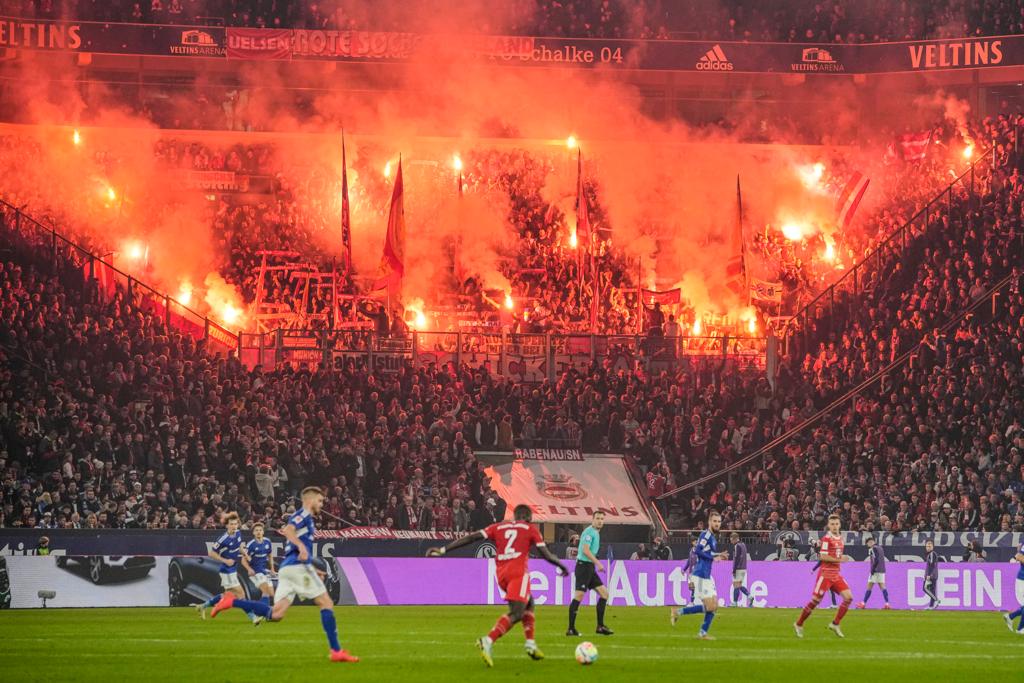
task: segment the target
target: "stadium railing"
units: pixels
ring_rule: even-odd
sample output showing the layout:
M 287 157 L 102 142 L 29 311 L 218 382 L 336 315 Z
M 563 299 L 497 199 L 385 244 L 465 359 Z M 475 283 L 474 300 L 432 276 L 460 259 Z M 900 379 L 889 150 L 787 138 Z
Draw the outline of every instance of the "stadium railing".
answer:
M 767 454 L 815 425 L 831 412 L 852 400 L 884 377 L 917 356 L 929 333 L 927 330 L 911 347 L 885 367 L 853 387 L 823 408 L 755 451 L 731 464 L 717 471 L 676 487 L 658 497 L 659 500 L 668 499 L 678 494 L 722 479 L 731 473 L 763 457 Z M 1019 286 L 1023 276 L 1019 262 L 1011 272 L 1000 280 L 977 299 L 946 322 L 939 330 L 942 335 L 949 334 L 964 319 L 982 306 L 987 304 L 995 308 L 998 295 L 1002 290 L 1016 282 Z M 1024 254 L 1016 254 L 1018 260 L 1024 259 Z
M 640 363 L 653 370 L 695 370 L 709 363 L 743 372 L 763 372 L 777 346 L 764 337 L 654 337 L 633 335 L 533 334 L 416 331 L 404 337 L 380 336 L 367 329 L 338 330 L 278 330 L 271 333 L 244 333 L 240 335 L 239 355 L 246 367 L 277 367 L 284 364 L 328 367 L 332 364 L 350 359 L 360 361 L 375 369 L 396 371 L 406 361 L 417 367 L 453 365 L 489 365 L 495 374 L 527 381 L 552 381 L 566 369 L 590 367 L 593 363 L 607 361 L 627 371 Z
M 50 250 L 51 259 L 55 264 L 59 253 L 80 267 L 84 279 L 97 285 L 107 297 L 119 287 L 140 308 L 151 314 L 161 316 L 168 329 L 175 329 L 196 339 L 206 341 L 209 349 L 220 355 L 234 353 L 238 348 L 240 336 L 198 312 L 114 266 L 108 255 L 100 257 L 59 232 L 55 228 L 44 225 L 18 208 L 0 198 L 0 211 L 8 227 L 36 245 Z
M 945 215 L 952 222 L 954 206 L 953 199 L 954 191 L 959 184 L 968 193 L 969 205 L 967 211 L 968 219 L 972 214 L 976 192 L 977 166 L 994 155 L 994 147 L 990 147 L 970 164 L 969 168 L 958 176 L 911 217 L 834 282 L 823 290 L 792 317 L 782 330 L 785 356 L 798 358 L 810 348 L 812 323 L 826 318 L 829 331 L 835 332 L 835 322 L 847 319 L 851 306 L 858 305 L 855 300 L 861 293 L 869 267 L 878 273 L 884 266 L 883 259 L 895 256 L 898 260 L 904 255 L 906 246 L 916 234 L 925 234 L 934 220 Z M 797 334 L 800 340 L 799 348 L 794 348 Z

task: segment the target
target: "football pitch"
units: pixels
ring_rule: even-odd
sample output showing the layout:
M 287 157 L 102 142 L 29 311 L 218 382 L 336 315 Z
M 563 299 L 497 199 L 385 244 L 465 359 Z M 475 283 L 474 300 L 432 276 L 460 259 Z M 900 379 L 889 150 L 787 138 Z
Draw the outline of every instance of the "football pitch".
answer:
M 594 608 L 581 608 L 578 629 L 599 648 L 599 661 L 585 669 L 574 661 L 574 646 L 583 639 L 565 637 L 565 607 L 538 607 L 537 640 L 548 659 L 536 663 L 524 655 L 522 629 L 518 626 L 495 645 L 495 668 L 486 669 L 473 642 L 490 628 L 501 611 L 500 607 L 336 607 L 342 645 L 363 659 L 357 664 L 331 664 L 316 608 L 293 607 L 285 621 L 252 627 L 238 609 L 225 612 L 213 620 L 201 621 L 192 609 L 39 609 L 0 612 L 0 668 L 6 681 L 116 681 L 128 676 L 145 682 L 196 680 L 235 681 L 299 680 L 327 676 L 361 681 L 522 680 L 544 681 L 587 680 L 599 681 L 666 680 L 692 676 L 704 681 L 787 681 L 826 674 L 829 678 L 889 681 L 928 678 L 935 680 L 966 680 L 989 674 L 1018 679 L 1024 656 L 1024 637 L 1008 632 L 998 612 L 908 612 L 854 609 L 842 623 L 847 638 L 841 641 L 825 629 L 835 612 L 821 609 L 807 622 L 805 639 L 797 640 L 791 627 L 797 610 L 721 609 L 713 625 L 714 642 L 696 640 L 700 616 L 684 617 L 674 629 L 669 624 L 667 608 L 609 608 L 608 625 L 617 632 L 609 637 L 593 635 Z

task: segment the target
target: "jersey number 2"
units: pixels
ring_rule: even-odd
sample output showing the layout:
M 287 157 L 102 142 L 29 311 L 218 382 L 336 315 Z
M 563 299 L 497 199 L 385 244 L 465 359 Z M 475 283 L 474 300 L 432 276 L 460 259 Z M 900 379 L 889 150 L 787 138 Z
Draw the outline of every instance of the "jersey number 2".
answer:
M 505 537 L 507 541 L 505 549 L 503 554 L 510 555 L 515 552 L 513 546 L 518 534 L 518 530 L 514 529 L 510 529 L 505 532 Z

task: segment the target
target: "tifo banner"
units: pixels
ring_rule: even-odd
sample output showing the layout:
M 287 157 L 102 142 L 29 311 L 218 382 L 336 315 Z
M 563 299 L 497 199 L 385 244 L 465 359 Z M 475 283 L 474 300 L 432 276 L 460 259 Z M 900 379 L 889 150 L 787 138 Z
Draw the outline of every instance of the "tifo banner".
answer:
M 264 59 L 290 59 L 292 50 L 291 43 L 292 31 L 287 29 L 268 29 L 228 28 L 226 35 L 226 53 L 228 58 L 253 60 Z
M 490 487 L 508 503 L 507 517 L 511 518 L 514 505 L 527 504 L 531 506 L 538 522 L 587 523 L 595 510 L 605 510 L 607 524 L 650 525 L 651 521 L 630 479 L 622 457 L 613 455 L 589 456 L 584 460 L 548 460 L 516 459 L 511 462 L 487 467 L 485 472 L 490 479 Z
M 494 560 L 451 558 L 423 559 L 377 558 L 339 558 L 338 563 L 342 595 L 351 595 L 357 605 L 447 605 L 456 604 L 491 605 L 505 603 L 498 585 Z M 940 610 L 1012 610 L 1024 601 L 1024 589 L 1016 588 L 1016 567 L 972 564 L 940 565 L 936 592 L 942 603 Z M 660 606 L 685 604 L 690 594 L 681 562 L 613 561 L 602 577 L 608 588 L 611 606 Z M 747 583 L 753 607 L 799 608 L 809 601 L 815 575 L 809 562 L 750 562 Z M 925 565 L 919 563 L 889 564 L 886 581 L 893 609 L 921 609 L 929 605 L 923 587 Z M 541 561 L 531 561 L 530 587 L 537 605 L 567 605 L 573 598 L 573 576 L 559 577 L 555 568 Z M 730 564 L 726 562 L 716 564 L 712 572 L 721 604 L 732 605 Z M 867 562 L 843 566 L 843 573 L 856 596 L 865 589 L 868 572 Z M 587 600 L 596 601 L 596 593 L 591 592 Z

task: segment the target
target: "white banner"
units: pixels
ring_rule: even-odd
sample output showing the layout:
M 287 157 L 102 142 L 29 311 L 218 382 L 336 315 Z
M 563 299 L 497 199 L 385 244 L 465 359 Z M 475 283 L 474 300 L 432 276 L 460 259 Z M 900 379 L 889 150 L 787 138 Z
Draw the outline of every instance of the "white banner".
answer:
M 507 516 L 510 520 L 517 504 L 527 504 L 534 508 L 535 521 L 570 523 L 588 523 L 594 511 L 600 509 L 606 512 L 606 524 L 651 525 L 644 506 L 631 482 L 622 457 L 613 455 L 597 456 L 586 455 L 583 461 L 517 460 L 508 463 L 489 467 L 484 471 L 490 478 L 490 486 L 508 503 Z

